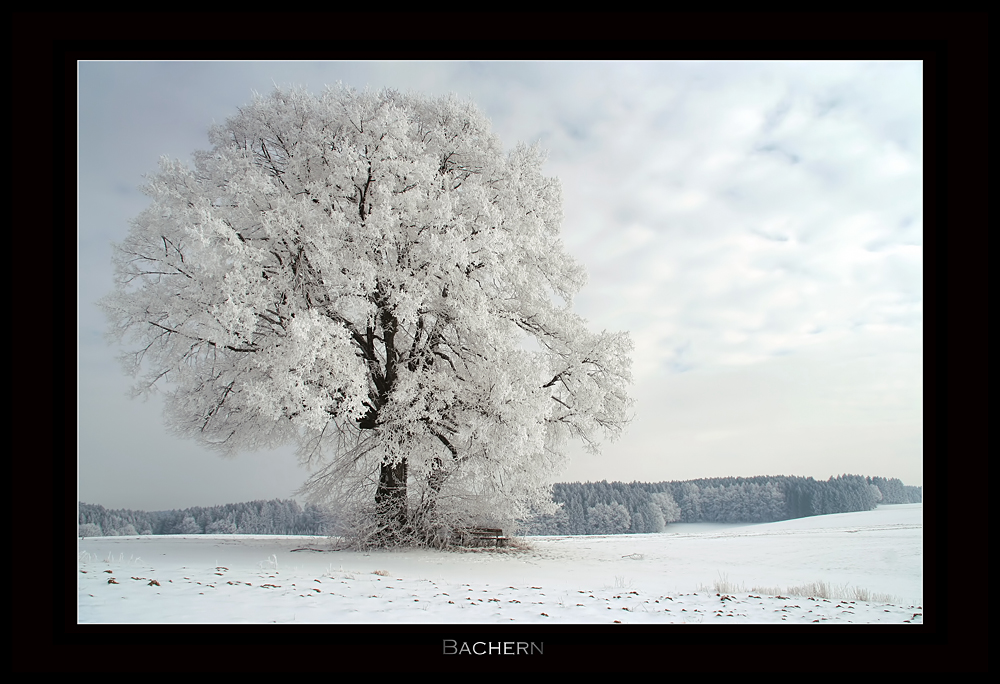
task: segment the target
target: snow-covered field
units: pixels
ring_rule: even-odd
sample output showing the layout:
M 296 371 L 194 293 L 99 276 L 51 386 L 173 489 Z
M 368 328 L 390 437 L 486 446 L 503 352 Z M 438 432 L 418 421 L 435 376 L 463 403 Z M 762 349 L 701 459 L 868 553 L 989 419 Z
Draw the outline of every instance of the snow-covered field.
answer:
M 334 551 L 327 538 L 219 535 L 85 538 L 79 541 L 78 622 L 83 623 L 165 623 L 594 624 L 619 622 L 624 624 L 887 623 L 922 623 L 922 504 L 882 506 L 874 511 L 823 516 L 759 525 L 673 525 L 663 534 L 525 538 L 530 550 L 476 551 L 395 550 L 369 552 Z

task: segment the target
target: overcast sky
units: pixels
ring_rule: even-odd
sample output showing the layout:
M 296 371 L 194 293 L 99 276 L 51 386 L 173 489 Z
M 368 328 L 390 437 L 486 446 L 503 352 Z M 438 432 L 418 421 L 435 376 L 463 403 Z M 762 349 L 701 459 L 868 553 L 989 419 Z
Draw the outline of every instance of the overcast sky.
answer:
M 129 220 L 148 204 L 138 188 L 162 155 L 190 162 L 193 151 L 208 148 L 207 127 L 231 116 L 256 93 L 297 84 L 317 92 L 334 83 L 471 98 L 483 110 L 506 147 L 538 141 L 549 152 L 545 171 L 563 182 L 565 247 L 589 270 L 590 280 L 574 304 L 594 329 L 628 330 L 634 340 L 635 418 L 627 434 L 594 457 L 575 447 L 562 481 L 661 481 L 723 476 L 796 475 L 823 479 L 845 473 L 897 477 L 907 484 L 923 485 L 922 270 L 922 64 L 916 62 L 84 62 L 79 65 L 79 497 L 87 503 L 150 510 L 289 497 L 307 476 L 290 449 L 240 455 L 231 461 L 171 435 L 161 420 L 162 401 L 128 400 L 130 382 L 115 359 L 119 349 L 105 341 L 106 319 L 95 303 L 112 289 L 111 244 L 125 238 Z

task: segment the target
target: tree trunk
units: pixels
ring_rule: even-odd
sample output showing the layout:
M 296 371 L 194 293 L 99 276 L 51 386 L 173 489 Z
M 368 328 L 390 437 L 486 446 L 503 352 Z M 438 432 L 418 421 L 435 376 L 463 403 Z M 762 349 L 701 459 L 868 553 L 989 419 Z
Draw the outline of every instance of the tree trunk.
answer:
M 407 506 L 407 461 L 403 459 L 396 464 L 382 463 L 380 467 L 380 477 L 375 499 L 377 512 L 384 537 L 388 540 L 401 534 L 408 523 Z
M 407 462 L 404 458 L 395 463 L 384 461 L 380 466 L 379 481 L 375 497 L 377 521 L 379 530 L 377 534 L 386 545 L 397 543 L 405 537 L 409 520 L 407 505 Z M 383 285 L 378 282 L 373 302 L 378 308 L 378 319 L 381 326 L 385 360 L 384 370 L 380 373 L 376 371 L 372 378 L 376 394 L 370 397 L 372 401 L 368 412 L 359 424 L 363 429 L 375 429 L 378 424 L 378 411 L 387 404 L 396 383 L 398 356 L 395 346 L 395 337 L 400 326 L 391 311 Z M 371 360 L 377 358 L 373 348 L 377 337 L 373 328 L 370 324 L 367 330 L 366 355 Z M 367 182 L 362 195 L 362 203 L 368 186 Z

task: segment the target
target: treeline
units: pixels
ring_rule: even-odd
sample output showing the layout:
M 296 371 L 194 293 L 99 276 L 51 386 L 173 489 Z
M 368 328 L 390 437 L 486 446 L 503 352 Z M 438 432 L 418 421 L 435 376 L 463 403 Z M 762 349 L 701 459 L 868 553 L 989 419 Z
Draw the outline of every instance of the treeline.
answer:
M 257 501 L 208 507 L 196 507 L 154 512 L 119 509 L 109 510 L 99 505 L 79 503 L 78 536 L 170 535 L 175 534 L 234 534 L 325 535 L 330 521 L 323 509 L 310 503 L 303 508 L 294 500 L 276 500 Z
M 534 517 L 521 525 L 526 535 L 570 535 L 644 533 L 661 532 L 671 522 L 759 523 L 834 513 L 871 510 L 880 504 L 921 503 L 923 488 L 904 485 L 899 479 L 842 475 L 825 481 L 787 476 L 730 477 L 654 483 L 631 482 L 558 483 L 553 486 L 553 500 L 561 506 L 555 514 Z M 302 508 L 295 500 L 271 500 L 153 512 L 118 509 L 110 510 L 95 504 L 79 503 L 79 536 L 104 536 L 202 534 L 328 535 L 331 521 L 325 510 L 311 503 Z
M 553 500 L 561 506 L 559 512 L 535 517 L 523 524 L 526 535 L 624 534 L 660 532 L 671 522 L 761 523 L 825 514 L 872 510 L 879 504 L 916 503 L 922 501 L 922 487 L 905 486 L 900 480 L 856 475 L 843 475 L 819 482 L 811 478 L 783 476 L 733 477 L 650 483 L 631 482 L 558 483 L 553 486 Z

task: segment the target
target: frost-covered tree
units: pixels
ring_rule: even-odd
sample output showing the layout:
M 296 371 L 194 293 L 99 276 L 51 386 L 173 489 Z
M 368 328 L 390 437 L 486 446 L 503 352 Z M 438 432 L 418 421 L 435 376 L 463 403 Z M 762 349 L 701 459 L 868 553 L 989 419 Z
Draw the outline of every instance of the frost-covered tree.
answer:
M 94 523 L 83 523 L 78 525 L 78 537 L 94 537 L 103 536 L 100 526 Z
M 680 508 L 669 491 L 665 490 L 660 492 L 655 492 L 650 495 L 653 504 L 659 508 L 663 519 L 664 524 L 679 521 L 682 516 Z
M 234 534 L 238 531 L 235 523 L 231 517 L 227 517 L 210 523 L 205 528 L 205 534 Z
M 203 530 L 198 524 L 194 517 L 190 515 L 186 515 L 183 519 L 173 530 L 173 534 L 182 534 L 186 535 L 191 534 L 202 534 Z
M 153 204 L 134 220 L 128 237 L 115 248 L 116 290 L 103 301 L 115 337 L 134 344 L 122 359 L 140 394 L 162 386 L 166 393 L 166 419 L 175 430 L 227 454 L 294 442 L 303 462 L 316 469 L 305 490 L 341 503 L 340 520 L 353 520 L 358 535 L 380 543 L 441 539 L 456 525 L 520 519 L 550 503 L 549 484 L 561 463 L 565 440 L 576 437 L 595 451 L 602 435 L 615 438 L 628 422 L 631 344 L 626 333 L 592 333 L 570 306 L 586 275 L 559 240 L 562 214 L 559 182 L 543 175 L 540 151 L 520 145 L 507 153 L 476 107 L 458 100 L 333 88 L 316 97 L 295 89 L 257 98 L 210 134 L 211 150 L 196 153 L 194 169 L 166 159 L 144 187 Z
M 617 502 L 613 502 L 609 504 L 600 503 L 588 509 L 588 521 L 591 534 L 619 534 L 627 531 L 631 524 L 631 517 L 625 506 Z

